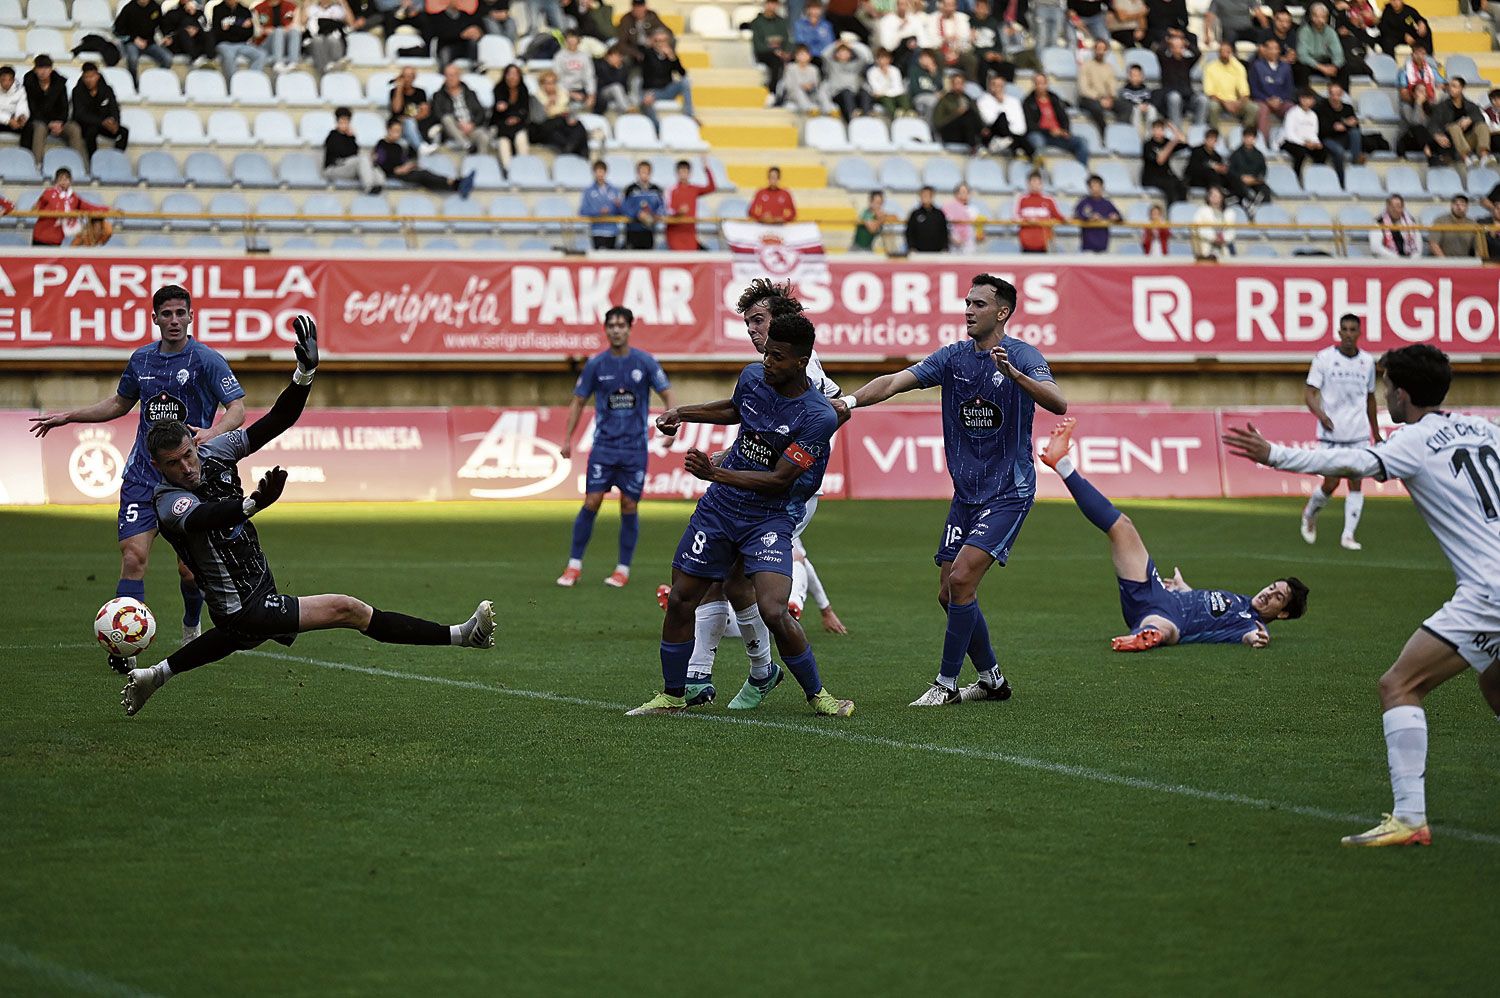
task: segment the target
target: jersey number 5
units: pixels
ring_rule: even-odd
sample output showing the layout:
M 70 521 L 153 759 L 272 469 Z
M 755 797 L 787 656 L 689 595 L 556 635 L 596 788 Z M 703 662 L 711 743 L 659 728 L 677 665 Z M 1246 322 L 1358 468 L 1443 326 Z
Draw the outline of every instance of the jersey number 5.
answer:
M 1496 505 L 1500 497 L 1500 483 L 1496 479 L 1500 474 L 1500 456 L 1493 447 L 1486 445 L 1478 448 L 1473 454 L 1466 448 L 1455 449 L 1451 463 L 1455 476 L 1466 473 L 1487 522 L 1493 522 L 1500 518 L 1500 508 Z

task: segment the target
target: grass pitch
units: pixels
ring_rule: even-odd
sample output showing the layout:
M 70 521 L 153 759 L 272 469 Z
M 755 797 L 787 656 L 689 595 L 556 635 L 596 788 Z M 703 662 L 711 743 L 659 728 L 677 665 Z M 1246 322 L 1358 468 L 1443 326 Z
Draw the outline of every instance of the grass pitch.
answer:
M 1430 698 L 1429 806 L 1436 824 L 1433 849 L 1341 851 L 1338 836 L 1368 827 L 1390 803 L 1374 682 L 1415 626 L 1452 592 L 1452 575 L 1408 502 L 1371 500 L 1358 555 L 1336 548 L 1339 503 L 1326 512 L 1319 546 L 1300 543 L 1294 502 L 1126 503 L 1164 571 L 1180 564 L 1189 583 L 1253 590 L 1290 571 L 1313 587 L 1308 618 L 1272 627 L 1271 648 L 1188 647 L 1126 657 L 1107 650 L 1122 625 L 1104 540 L 1068 503 L 1040 503 L 1022 533 L 1010 568 L 992 573 L 980 593 L 1015 700 L 910 711 L 935 669 L 943 628 L 931 558 L 946 509 L 938 503 L 824 503 L 806 541 L 851 636 L 811 635 L 830 690 L 859 704 L 848 722 L 812 718 L 791 681 L 749 718 L 723 709 L 746 668 L 737 641 L 720 649 L 720 704 L 692 718 L 623 718 L 659 686 L 656 589 L 690 506 L 648 504 L 633 584 L 620 592 L 599 584 L 614 560 L 614 508 L 601 515 L 581 587 L 556 589 L 574 509 L 561 504 L 276 507 L 259 526 L 285 592 L 349 591 L 387 608 L 458 621 L 480 596 L 495 598 L 503 626 L 495 653 L 382 646 L 347 632 L 314 634 L 178 677 L 129 721 L 89 629 L 116 576 L 112 510 L 0 511 L 0 565 L 9 591 L 0 754 L 6 861 L 0 883 L 0 993 L 695 994 L 803 993 L 1476 994 L 1488 991 L 1500 855 L 1495 723 L 1467 675 Z M 180 606 L 168 549 L 160 545 L 147 587 L 163 633 L 148 662 L 172 650 Z

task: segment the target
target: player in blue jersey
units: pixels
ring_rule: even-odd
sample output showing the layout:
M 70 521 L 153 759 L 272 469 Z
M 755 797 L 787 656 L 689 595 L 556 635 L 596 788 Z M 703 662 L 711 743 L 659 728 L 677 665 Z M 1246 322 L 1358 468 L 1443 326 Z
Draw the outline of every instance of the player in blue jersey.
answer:
M 711 484 L 699 502 L 677 548 L 660 649 L 664 689 L 630 715 L 663 714 L 686 710 L 687 671 L 694 644 L 695 611 L 713 584 L 725 580 L 739 560 L 754 586 L 760 615 L 773 636 L 787 668 L 797 680 L 817 714 L 842 717 L 852 715 L 854 702 L 835 698 L 823 687 L 813 652 L 798 621 L 787 611 L 792 581 L 792 534 L 809 498 L 818 493 L 840 419 L 832 401 L 811 387 L 806 370 L 816 336 L 811 322 L 797 314 L 773 320 L 762 361 L 745 367 L 729 400 L 670 409 L 656 420 L 663 433 L 674 434 L 684 421 L 741 426 L 735 441 L 718 465 L 699 449 L 690 450 L 684 459 L 687 471 Z
M 135 441 L 123 473 L 117 529 L 122 561 L 116 595 L 145 600 L 144 580 L 151 546 L 158 532 L 152 496 L 161 479 L 145 449 L 146 434 L 154 423 L 173 419 L 192 426 L 198 445 L 238 428 L 245 419 L 244 392 L 222 355 L 188 335 L 193 319 L 190 293 L 178 285 L 157 288 L 152 299 L 153 318 L 161 339 L 133 351 L 113 396 L 86 408 L 34 417 L 32 429 L 39 438 L 54 428 L 73 423 L 107 422 L 128 413 L 139 401 L 140 417 Z M 184 602 L 183 633 L 185 642 L 199 634 L 203 597 L 187 568 L 179 562 L 180 586 Z M 134 658 L 110 657 L 110 666 L 122 674 L 134 667 Z M 216 424 L 213 417 L 222 406 L 225 412 Z
M 1163 580 L 1133 523 L 1078 472 L 1068 451 L 1076 420 L 1067 417 L 1053 431 L 1041 460 L 1060 475 L 1086 519 L 1107 535 L 1118 583 L 1122 613 L 1131 633 L 1112 639 L 1112 649 L 1123 652 L 1146 651 L 1159 646 L 1192 643 L 1243 644 L 1253 648 L 1265 648 L 1270 640 L 1266 625 L 1273 620 L 1295 619 L 1304 615 L 1309 588 L 1294 576 L 1277 579 L 1252 596 L 1216 589 L 1192 589 L 1176 569 L 1172 579 Z
M 593 395 L 596 410 L 594 435 L 587 465 L 584 505 L 575 519 L 569 560 L 556 585 L 573 588 L 581 576 L 582 561 L 599 510 L 611 486 L 619 489 L 621 517 L 617 566 L 604 584 L 618 588 L 628 584 L 630 567 L 639 532 L 638 506 L 646 475 L 650 393 L 655 390 L 669 410 L 673 404 L 670 382 L 653 356 L 628 345 L 634 317 L 630 309 L 616 306 L 605 314 L 605 331 L 611 348 L 589 359 L 576 382 L 561 453 L 565 459 L 572 456 L 572 440 L 587 399 Z
M 930 688 L 910 706 L 936 706 L 974 700 L 1008 700 L 1012 690 L 1000 670 L 977 599 L 978 585 L 993 564 L 1004 565 L 1035 497 L 1035 474 L 1030 434 L 1036 404 L 1062 415 L 1068 406 L 1040 351 L 1005 333 L 1005 326 L 1016 310 L 1017 292 L 1012 284 L 987 274 L 975 277 L 964 302 L 968 339 L 940 348 L 916 366 L 875 379 L 839 401 L 850 409 L 876 404 L 908 390 L 941 386 L 946 463 L 954 485 L 954 497 L 935 560 L 940 568 L 939 602 L 946 609 L 947 623 L 939 673 Z M 973 661 L 980 680 L 960 691 L 957 681 L 966 655 Z

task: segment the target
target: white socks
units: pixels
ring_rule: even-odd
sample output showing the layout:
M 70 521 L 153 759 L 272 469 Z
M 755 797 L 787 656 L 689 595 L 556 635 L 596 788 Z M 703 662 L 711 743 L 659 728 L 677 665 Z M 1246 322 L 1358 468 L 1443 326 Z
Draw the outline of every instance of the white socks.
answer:
M 1345 500 L 1343 536 L 1347 538 L 1353 538 L 1361 516 L 1365 498 L 1362 491 L 1348 493 Z M 1320 490 L 1314 494 L 1321 494 Z
M 1065 455 L 1057 463 L 1055 467 L 1055 471 L 1061 478 L 1065 479 L 1072 475 L 1076 470 L 1075 464 L 1070 456 Z
M 1428 735 L 1425 713 L 1421 707 L 1399 706 L 1387 710 L 1382 716 L 1394 802 L 1393 815 L 1407 824 L 1418 825 L 1425 823 L 1425 764 L 1427 751 Z
M 1331 497 L 1319 488 L 1314 488 L 1309 496 L 1303 512 L 1303 518 L 1310 520 L 1315 519 L 1317 515 L 1329 502 Z
M 630 566 L 622 564 L 616 564 L 615 572 L 628 577 L 630 573 Z
M 809 586 L 808 568 L 805 560 L 794 558 L 792 569 L 792 585 L 789 603 L 800 607 L 805 607 Z
M 583 564 L 581 559 L 570 558 L 567 563 L 567 568 L 581 571 Z
M 688 676 L 691 681 L 707 681 L 712 674 L 717 648 L 724 634 L 726 625 L 730 618 L 730 603 L 721 600 L 702 604 L 696 609 L 694 647 L 689 661 Z
M 752 678 L 763 679 L 771 675 L 771 637 L 767 626 L 762 619 L 756 606 L 753 605 L 736 613 L 740 634 L 750 661 L 750 673 Z

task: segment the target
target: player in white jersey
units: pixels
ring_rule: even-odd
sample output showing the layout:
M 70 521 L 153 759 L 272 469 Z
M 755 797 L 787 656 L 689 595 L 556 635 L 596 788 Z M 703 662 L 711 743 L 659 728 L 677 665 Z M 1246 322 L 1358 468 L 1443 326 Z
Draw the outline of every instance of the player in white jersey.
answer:
M 1328 347 L 1316 354 L 1308 374 L 1304 391 L 1305 404 L 1318 421 L 1317 439 L 1324 448 L 1357 447 L 1380 439 L 1375 400 L 1375 363 L 1372 356 L 1359 348 L 1360 319 L 1352 313 L 1340 317 L 1337 345 Z M 1308 544 L 1315 543 L 1317 535 L 1316 519 L 1319 512 L 1329 503 L 1340 482 L 1339 476 L 1328 476 L 1310 495 L 1301 516 L 1301 535 Z M 1365 503 L 1359 477 L 1349 477 L 1341 546 L 1349 550 L 1360 550 L 1361 546 L 1354 536 Z
M 1433 346 L 1413 345 L 1384 354 L 1382 389 L 1391 419 L 1402 426 L 1384 442 L 1369 446 L 1307 450 L 1269 444 L 1252 426 L 1228 430 L 1223 438 L 1231 453 L 1283 470 L 1314 474 L 1401 479 L 1455 572 L 1458 586 L 1454 596 L 1416 630 L 1378 684 L 1395 807 L 1375 829 L 1343 838 L 1345 846 L 1430 845 L 1431 833 L 1426 819 L 1425 776 L 1428 735 L 1422 699 L 1438 686 L 1471 667 L 1479 673 L 1479 688 L 1496 714 L 1500 716 L 1500 429 L 1487 420 L 1440 411 L 1453 375 L 1447 357 Z

